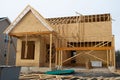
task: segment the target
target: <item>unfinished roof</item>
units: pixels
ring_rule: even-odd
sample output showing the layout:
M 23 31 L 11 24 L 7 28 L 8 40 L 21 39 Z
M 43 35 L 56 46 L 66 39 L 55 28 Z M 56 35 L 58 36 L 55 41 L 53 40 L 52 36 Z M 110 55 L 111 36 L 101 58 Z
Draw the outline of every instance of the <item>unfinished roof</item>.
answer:
M 34 32 L 36 32 L 33 34 L 38 33 L 42 31 L 53 31 L 52 27 L 50 25 L 37 11 L 30 6 L 28 5 L 22 12 L 15 20 L 15 21 L 3 32 L 7 34 L 12 33 L 17 33 L 15 32 L 19 33 L 21 33 L 19 32 L 23 29 L 22 28 L 26 28 L 28 31 L 29 32 L 25 33 L 27 31 L 23 32 L 25 31 L 21 31 L 26 34 L 28 33 L 32 33 L 32 32 L 33 29 L 36 29 L 38 31 L 33 31 Z M 32 25 L 35 24 L 36 24 L 36 26 Z M 31 28 L 31 27 L 28 26 L 32 26 L 32 30 Z M 25 26 L 26 23 L 27 26 Z M 43 30 L 41 30 L 42 27 Z M 27 20 L 24 20 L 25 19 Z M 18 26 L 20 27 L 17 27 Z M 21 30 L 20 28 L 21 27 Z M 40 29 L 37 29 L 38 28 Z
M 80 16 L 77 16 L 65 17 L 51 18 L 47 18 L 46 20 L 50 22 L 50 24 L 54 25 L 55 24 L 67 24 L 71 23 L 84 22 L 97 22 L 110 21 L 111 20 L 109 12 L 108 14 L 102 14 L 90 15 L 86 15 L 82 16 L 84 15 Z

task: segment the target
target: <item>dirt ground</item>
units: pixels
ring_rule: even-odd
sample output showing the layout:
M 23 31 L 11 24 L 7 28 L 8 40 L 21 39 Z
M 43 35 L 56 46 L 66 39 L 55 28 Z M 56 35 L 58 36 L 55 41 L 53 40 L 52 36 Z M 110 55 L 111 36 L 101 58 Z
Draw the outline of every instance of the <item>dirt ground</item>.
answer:
M 120 69 L 119 69 L 115 72 L 114 73 L 109 71 L 109 70 L 105 68 L 106 69 L 102 68 L 97 68 L 99 69 L 95 68 L 97 69 L 83 70 L 85 69 L 82 70 L 76 69 L 74 73 L 65 75 L 47 75 L 43 73 L 38 72 L 36 73 L 32 72 L 34 73 L 26 74 L 22 74 L 24 75 L 20 76 L 20 80 L 40 80 L 38 79 L 43 80 L 120 80 Z

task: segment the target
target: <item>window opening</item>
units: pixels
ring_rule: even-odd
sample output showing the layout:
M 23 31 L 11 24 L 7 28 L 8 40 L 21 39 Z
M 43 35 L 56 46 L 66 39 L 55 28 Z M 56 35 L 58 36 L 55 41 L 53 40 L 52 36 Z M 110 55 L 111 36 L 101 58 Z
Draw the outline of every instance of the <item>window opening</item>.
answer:
M 27 47 L 24 46 L 26 46 L 26 42 L 24 41 L 22 41 L 22 46 L 21 55 L 21 59 L 34 59 L 35 51 L 35 41 L 27 41 Z M 25 58 L 25 55 L 25 48 L 27 48 L 27 54 Z

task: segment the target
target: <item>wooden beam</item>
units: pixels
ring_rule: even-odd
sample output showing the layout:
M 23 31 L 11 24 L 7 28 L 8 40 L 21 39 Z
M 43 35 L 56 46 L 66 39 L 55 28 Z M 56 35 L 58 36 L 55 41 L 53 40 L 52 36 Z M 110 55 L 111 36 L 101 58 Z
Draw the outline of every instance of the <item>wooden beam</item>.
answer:
M 115 69 L 116 67 L 116 61 L 115 50 L 113 48 L 113 53 L 114 63 L 113 61 L 114 64 Z
M 62 69 L 62 65 L 63 55 L 63 51 L 61 49 L 61 56 L 60 54 L 61 58 L 61 67 Z
M 50 47 L 49 60 L 49 67 L 51 71 L 52 69 L 52 63 L 51 65 L 52 59 L 51 61 L 52 55 L 52 34 L 50 34 Z
M 25 54 L 24 58 L 27 58 L 28 46 L 28 39 L 26 34 L 25 46 Z
M 109 65 L 109 50 L 107 50 L 107 68 Z
M 44 31 L 42 32 L 25 32 L 13 33 L 9 33 L 10 36 L 17 36 L 20 37 L 18 36 L 30 35 L 37 35 L 46 34 L 50 34 L 54 32 L 48 31 Z
M 114 35 L 112 38 L 112 46 L 114 47 L 112 51 L 113 52 L 114 64 L 115 69 L 116 67 L 116 62 L 115 49 L 115 44 Z
M 59 56 L 58 54 L 59 58 L 59 64 L 58 65 L 60 70 L 61 65 L 60 62 L 61 57 L 60 52 L 62 51 L 59 51 Z
M 55 51 L 55 67 L 57 67 L 58 63 L 58 51 Z M 56 37 L 55 41 L 55 45 L 56 43 L 55 47 L 59 46 L 58 45 L 58 41 Z
M 55 55 L 56 53 L 55 57 L 56 55 L 55 60 L 55 67 L 57 67 L 58 63 L 58 51 L 56 51 Z
M 63 47 L 59 48 L 56 48 L 56 50 L 110 50 L 114 48 L 112 47 Z
M 110 49 L 110 66 L 112 66 L 112 51 Z

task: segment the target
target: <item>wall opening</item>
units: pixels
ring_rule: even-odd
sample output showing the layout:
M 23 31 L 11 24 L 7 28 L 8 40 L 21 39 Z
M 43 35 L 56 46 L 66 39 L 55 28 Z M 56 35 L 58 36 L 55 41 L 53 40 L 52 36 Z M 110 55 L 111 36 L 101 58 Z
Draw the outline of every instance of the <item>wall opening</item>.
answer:
M 52 43 L 52 52 L 51 57 L 52 63 L 55 63 L 55 54 L 56 52 L 55 45 L 56 44 Z M 50 44 L 46 44 L 46 63 L 49 63 L 49 59 L 50 51 Z
M 29 59 L 33 60 L 34 59 L 35 51 L 35 41 L 27 41 L 27 47 L 26 46 L 26 41 L 22 41 L 21 56 L 21 59 Z M 25 53 L 25 48 L 27 48 L 27 50 L 25 55 Z
M 76 51 L 71 51 L 71 57 L 75 56 L 76 55 Z M 71 60 L 71 63 L 76 63 L 76 59 L 75 58 Z

